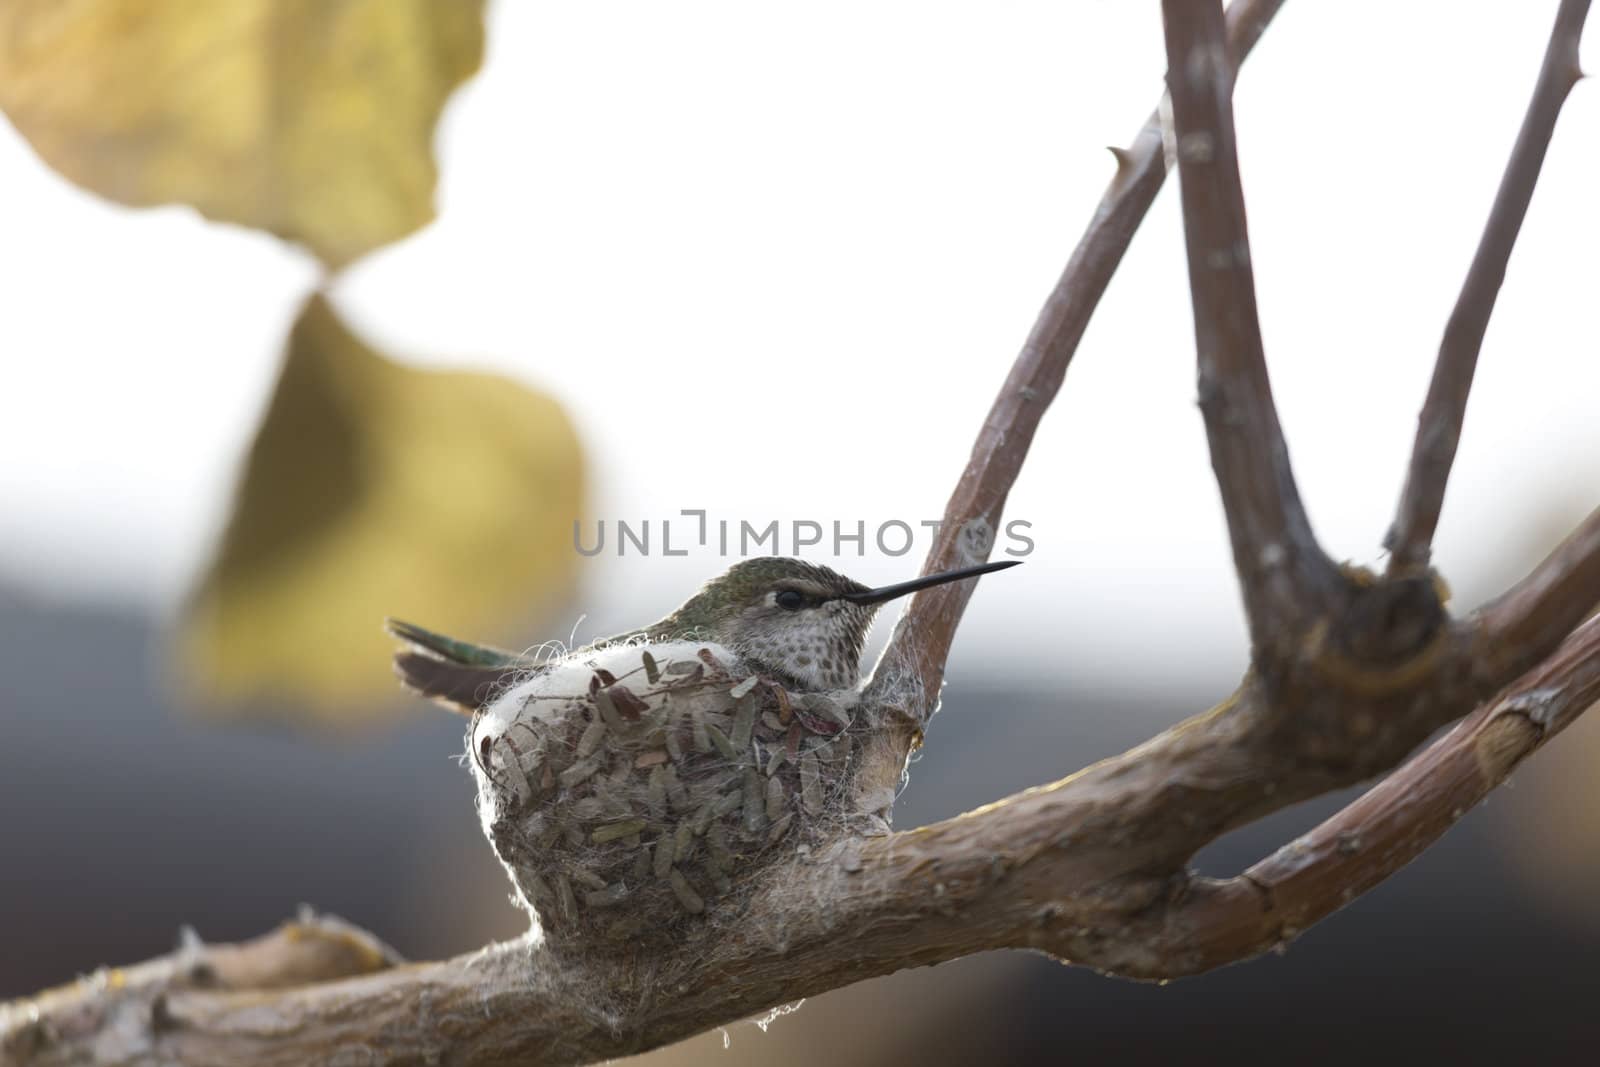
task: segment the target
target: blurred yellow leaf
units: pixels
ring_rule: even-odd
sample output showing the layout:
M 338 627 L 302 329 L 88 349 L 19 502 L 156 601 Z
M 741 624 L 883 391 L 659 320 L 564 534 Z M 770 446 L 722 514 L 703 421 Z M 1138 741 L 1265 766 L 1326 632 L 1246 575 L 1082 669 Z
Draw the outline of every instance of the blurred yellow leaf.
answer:
M 431 221 L 437 174 L 431 151 L 434 126 L 448 94 L 478 68 L 484 43 L 480 0 L 0 0 L 0 107 L 48 163 L 75 183 L 134 207 L 185 201 L 212 218 L 257 227 L 305 244 L 334 269 Z
M 416 370 L 391 363 L 350 334 L 320 294 L 308 301 L 293 329 L 277 390 L 249 455 L 228 529 L 182 624 L 179 666 L 204 702 L 236 703 L 258 697 L 285 697 L 338 718 L 360 714 L 399 691 L 387 664 L 394 644 L 380 625 L 391 614 L 469 638 L 524 632 L 569 597 L 579 559 L 570 538 L 581 503 L 581 455 L 572 425 L 556 401 L 491 374 Z

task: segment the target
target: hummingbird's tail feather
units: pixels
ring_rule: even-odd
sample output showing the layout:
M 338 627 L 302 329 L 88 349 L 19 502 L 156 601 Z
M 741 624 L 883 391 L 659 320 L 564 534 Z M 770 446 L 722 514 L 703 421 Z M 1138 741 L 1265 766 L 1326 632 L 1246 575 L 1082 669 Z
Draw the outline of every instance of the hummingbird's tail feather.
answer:
M 479 645 L 455 639 L 398 619 L 389 618 L 385 620 L 385 631 L 422 652 L 457 664 L 487 667 L 503 667 L 523 664 L 523 658 L 515 653 L 490 646 Z
M 391 617 L 385 620 L 385 630 L 411 647 L 396 652 L 393 662 L 395 672 L 405 686 L 462 714 L 471 716 L 492 700 L 517 676 L 527 670 L 530 664 L 520 656 L 501 649 L 464 642 Z
M 490 667 L 452 662 L 419 652 L 403 650 L 396 653 L 393 660 L 395 673 L 406 687 L 463 715 L 471 716 L 493 700 L 513 681 L 524 673 L 525 668 L 504 666 Z

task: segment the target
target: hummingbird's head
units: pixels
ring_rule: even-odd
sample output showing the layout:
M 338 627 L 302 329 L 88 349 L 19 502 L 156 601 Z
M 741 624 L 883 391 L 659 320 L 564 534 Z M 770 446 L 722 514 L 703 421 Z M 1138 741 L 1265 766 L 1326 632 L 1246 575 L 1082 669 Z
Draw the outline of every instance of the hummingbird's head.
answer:
M 888 601 L 927 587 L 1012 566 L 1016 560 L 953 571 L 875 590 L 821 565 L 790 558 L 760 557 L 737 563 L 724 574 L 710 581 L 677 611 L 652 630 L 652 638 L 703 638 L 726 645 L 756 669 L 799 691 L 822 691 L 852 687 L 857 683 L 865 639 L 879 606 Z

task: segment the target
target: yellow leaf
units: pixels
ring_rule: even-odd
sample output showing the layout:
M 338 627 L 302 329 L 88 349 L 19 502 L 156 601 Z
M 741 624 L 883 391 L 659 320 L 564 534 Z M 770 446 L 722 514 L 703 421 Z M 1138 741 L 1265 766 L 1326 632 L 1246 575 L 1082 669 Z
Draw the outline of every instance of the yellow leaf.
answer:
M 293 329 L 278 387 L 251 450 L 228 528 L 183 622 L 179 643 L 180 669 L 203 702 L 233 705 L 259 697 L 280 697 L 336 717 L 356 715 L 399 694 L 388 664 L 394 643 L 381 629 L 385 615 L 422 620 L 444 632 L 487 639 L 534 633 L 541 618 L 568 603 L 579 559 L 571 533 L 581 505 L 581 455 L 572 425 L 556 401 L 491 374 L 415 370 L 393 364 L 352 336 L 320 294 L 309 300 Z
M 0 106 L 43 158 L 67 178 L 113 200 L 135 206 L 188 202 L 210 218 L 258 227 L 304 244 L 334 269 L 431 221 L 437 174 L 431 151 L 434 126 L 447 97 L 480 63 L 484 38 L 480 0 L 0 0 Z

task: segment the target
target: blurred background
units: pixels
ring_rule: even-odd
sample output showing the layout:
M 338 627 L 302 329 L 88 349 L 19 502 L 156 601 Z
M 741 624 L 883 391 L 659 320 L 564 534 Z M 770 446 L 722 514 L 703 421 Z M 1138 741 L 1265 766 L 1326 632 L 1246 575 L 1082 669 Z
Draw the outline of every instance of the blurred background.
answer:
M 804 553 L 872 583 L 913 576 L 929 541 L 874 543 L 883 523 L 937 520 L 995 390 L 1113 170 L 1105 145 L 1127 143 L 1159 96 L 1164 63 L 1157 4 L 741 4 L 4 0 L 0 4 L 0 992 L 1 999 L 171 949 L 184 923 L 210 941 L 254 936 L 307 903 L 357 921 L 415 958 L 464 952 L 521 928 L 472 811 L 458 720 L 399 693 L 387 666 L 386 614 L 505 645 L 587 640 L 659 617 L 732 560 L 683 536 L 696 520 L 792 524 L 866 524 L 866 543 Z M 831 992 L 762 1028 L 742 1023 L 648 1057 L 654 1062 L 863 1064 L 1127 1056 L 1203 1062 L 1415 1058 L 1592 1063 L 1600 1026 L 1585 1001 L 1600 950 L 1600 722 L 1583 720 L 1418 862 L 1277 956 L 1161 987 L 1107 979 L 1023 954 L 993 954 Z M 1335 555 L 1371 565 L 1396 498 L 1434 351 L 1525 107 L 1556 4 L 1428 1 L 1401 5 L 1287 4 L 1241 75 L 1235 101 L 1262 320 L 1279 407 L 1317 532 Z M 1226 695 L 1246 663 L 1244 631 L 1193 389 L 1193 343 L 1175 187 L 1159 199 L 1096 316 L 1008 505 L 1034 543 L 1026 570 L 984 581 L 956 643 L 944 704 L 895 813 L 902 828 L 949 816 L 1117 752 Z M 1490 330 L 1435 554 L 1463 612 L 1517 578 L 1600 500 L 1600 302 L 1594 301 L 1600 95 L 1585 81 L 1567 104 Z M 1348 800 L 1330 796 L 1229 836 L 1198 859 L 1208 874 L 1231 875 Z M 617 521 L 655 528 L 650 552 L 618 551 Z

